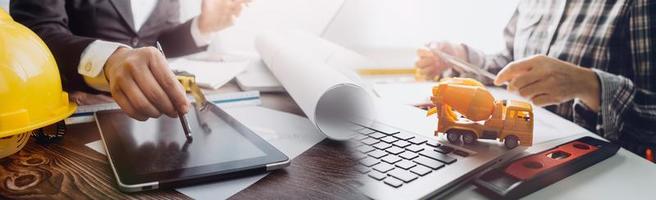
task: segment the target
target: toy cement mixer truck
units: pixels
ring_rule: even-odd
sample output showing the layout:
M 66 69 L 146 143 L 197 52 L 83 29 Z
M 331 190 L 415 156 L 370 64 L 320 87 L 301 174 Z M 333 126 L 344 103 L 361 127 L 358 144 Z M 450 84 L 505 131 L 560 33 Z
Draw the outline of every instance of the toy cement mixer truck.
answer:
M 461 138 L 463 143 L 468 144 L 473 144 L 477 142 L 477 139 L 497 139 L 503 142 L 506 147 L 510 149 L 514 148 L 519 145 L 528 146 L 532 145 L 533 135 L 533 127 L 534 121 L 532 107 L 530 103 L 512 100 L 502 100 L 496 101 L 489 91 L 479 82 L 473 79 L 465 78 L 449 78 L 441 81 L 432 90 L 433 95 L 431 99 L 436 106 L 428 111 L 427 116 L 437 114 L 438 120 L 438 125 L 434 135 L 439 136 L 440 133 L 445 133 L 448 141 L 452 143 L 459 143 Z

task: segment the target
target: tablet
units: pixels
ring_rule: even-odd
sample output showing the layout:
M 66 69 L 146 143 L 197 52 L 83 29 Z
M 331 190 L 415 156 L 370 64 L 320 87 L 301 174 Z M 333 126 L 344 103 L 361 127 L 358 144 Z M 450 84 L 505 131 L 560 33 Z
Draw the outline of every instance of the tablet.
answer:
M 151 119 L 142 122 L 133 119 L 120 110 L 112 110 L 96 112 L 95 116 L 107 154 L 110 163 L 121 191 L 132 192 L 164 188 L 178 187 L 270 171 L 288 166 L 290 162 L 288 157 L 247 128 L 220 108 L 215 106 L 210 106 L 203 111 L 197 112 L 193 109 L 186 115 L 192 132 L 193 140 L 187 140 L 183 132 L 179 119 L 165 116 L 155 119 Z M 199 124 L 199 117 L 208 123 L 209 129 L 203 129 Z

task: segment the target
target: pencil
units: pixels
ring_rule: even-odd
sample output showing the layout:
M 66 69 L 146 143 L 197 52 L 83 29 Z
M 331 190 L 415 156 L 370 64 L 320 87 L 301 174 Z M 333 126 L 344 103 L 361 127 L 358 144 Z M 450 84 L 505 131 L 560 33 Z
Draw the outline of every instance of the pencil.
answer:
M 185 115 L 179 111 L 178 112 L 178 116 L 180 120 L 183 130 L 187 140 L 193 140 L 193 138 L 191 134 L 191 130 L 190 130 L 188 122 Z M 162 48 L 159 42 L 156 42 L 156 45 L 159 51 L 165 56 Z

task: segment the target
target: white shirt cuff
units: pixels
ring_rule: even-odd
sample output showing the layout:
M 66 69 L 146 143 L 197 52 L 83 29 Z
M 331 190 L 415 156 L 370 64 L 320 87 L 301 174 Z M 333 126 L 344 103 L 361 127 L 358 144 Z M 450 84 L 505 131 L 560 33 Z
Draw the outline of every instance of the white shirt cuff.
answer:
M 109 42 L 100 40 L 96 40 L 86 47 L 81 56 L 80 62 L 78 66 L 78 73 L 84 76 L 85 82 L 90 86 L 95 89 L 107 91 L 108 85 L 107 81 L 105 78 L 103 71 L 104 66 L 109 57 L 120 47 L 132 48 L 128 46 L 123 44 L 113 42 Z
M 216 32 L 213 32 L 208 34 L 204 34 L 200 31 L 198 23 L 198 17 L 195 17 L 192 22 L 191 29 L 191 35 L 197 47 L 209 45 L 216 34 Z
M 99 75 L 102 71 L 105 64 L 107 60 L 114 52 L 117 48 L 122 47 L 126 47 L 130 48 L 129 46 L 118 43 L 99 40 L 93 42 L 83 51 L 78 68 L 78 73 L 85 76 L 91 77 L 95 77 Z

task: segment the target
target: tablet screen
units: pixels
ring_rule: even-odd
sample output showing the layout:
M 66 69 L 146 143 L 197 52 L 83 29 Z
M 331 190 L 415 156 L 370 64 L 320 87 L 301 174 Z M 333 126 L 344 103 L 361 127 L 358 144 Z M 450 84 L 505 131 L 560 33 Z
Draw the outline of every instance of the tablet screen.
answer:
M 97 116 L 104 136 L 111 135 L 111 144 L 108 144 L 112 159 L 118 163 L 118 169 L 132 175 L 142 175 L 210 165 L 266 156 L 267 154 L 230 123 L 223 118 L 219 117 L 211 112 L 201 112 L 197 114 L 193 110 L 186 115 L 192 132 L 193 140 L 187 141 L 182 129 L 181 123 L 178 118 L 170 118 L 166 116 L 141 122 L 130 118 L 122 112 L 108 112 Z M 209 133 L 202 129 L 198 122 L 200 117 L 209 122 Z

